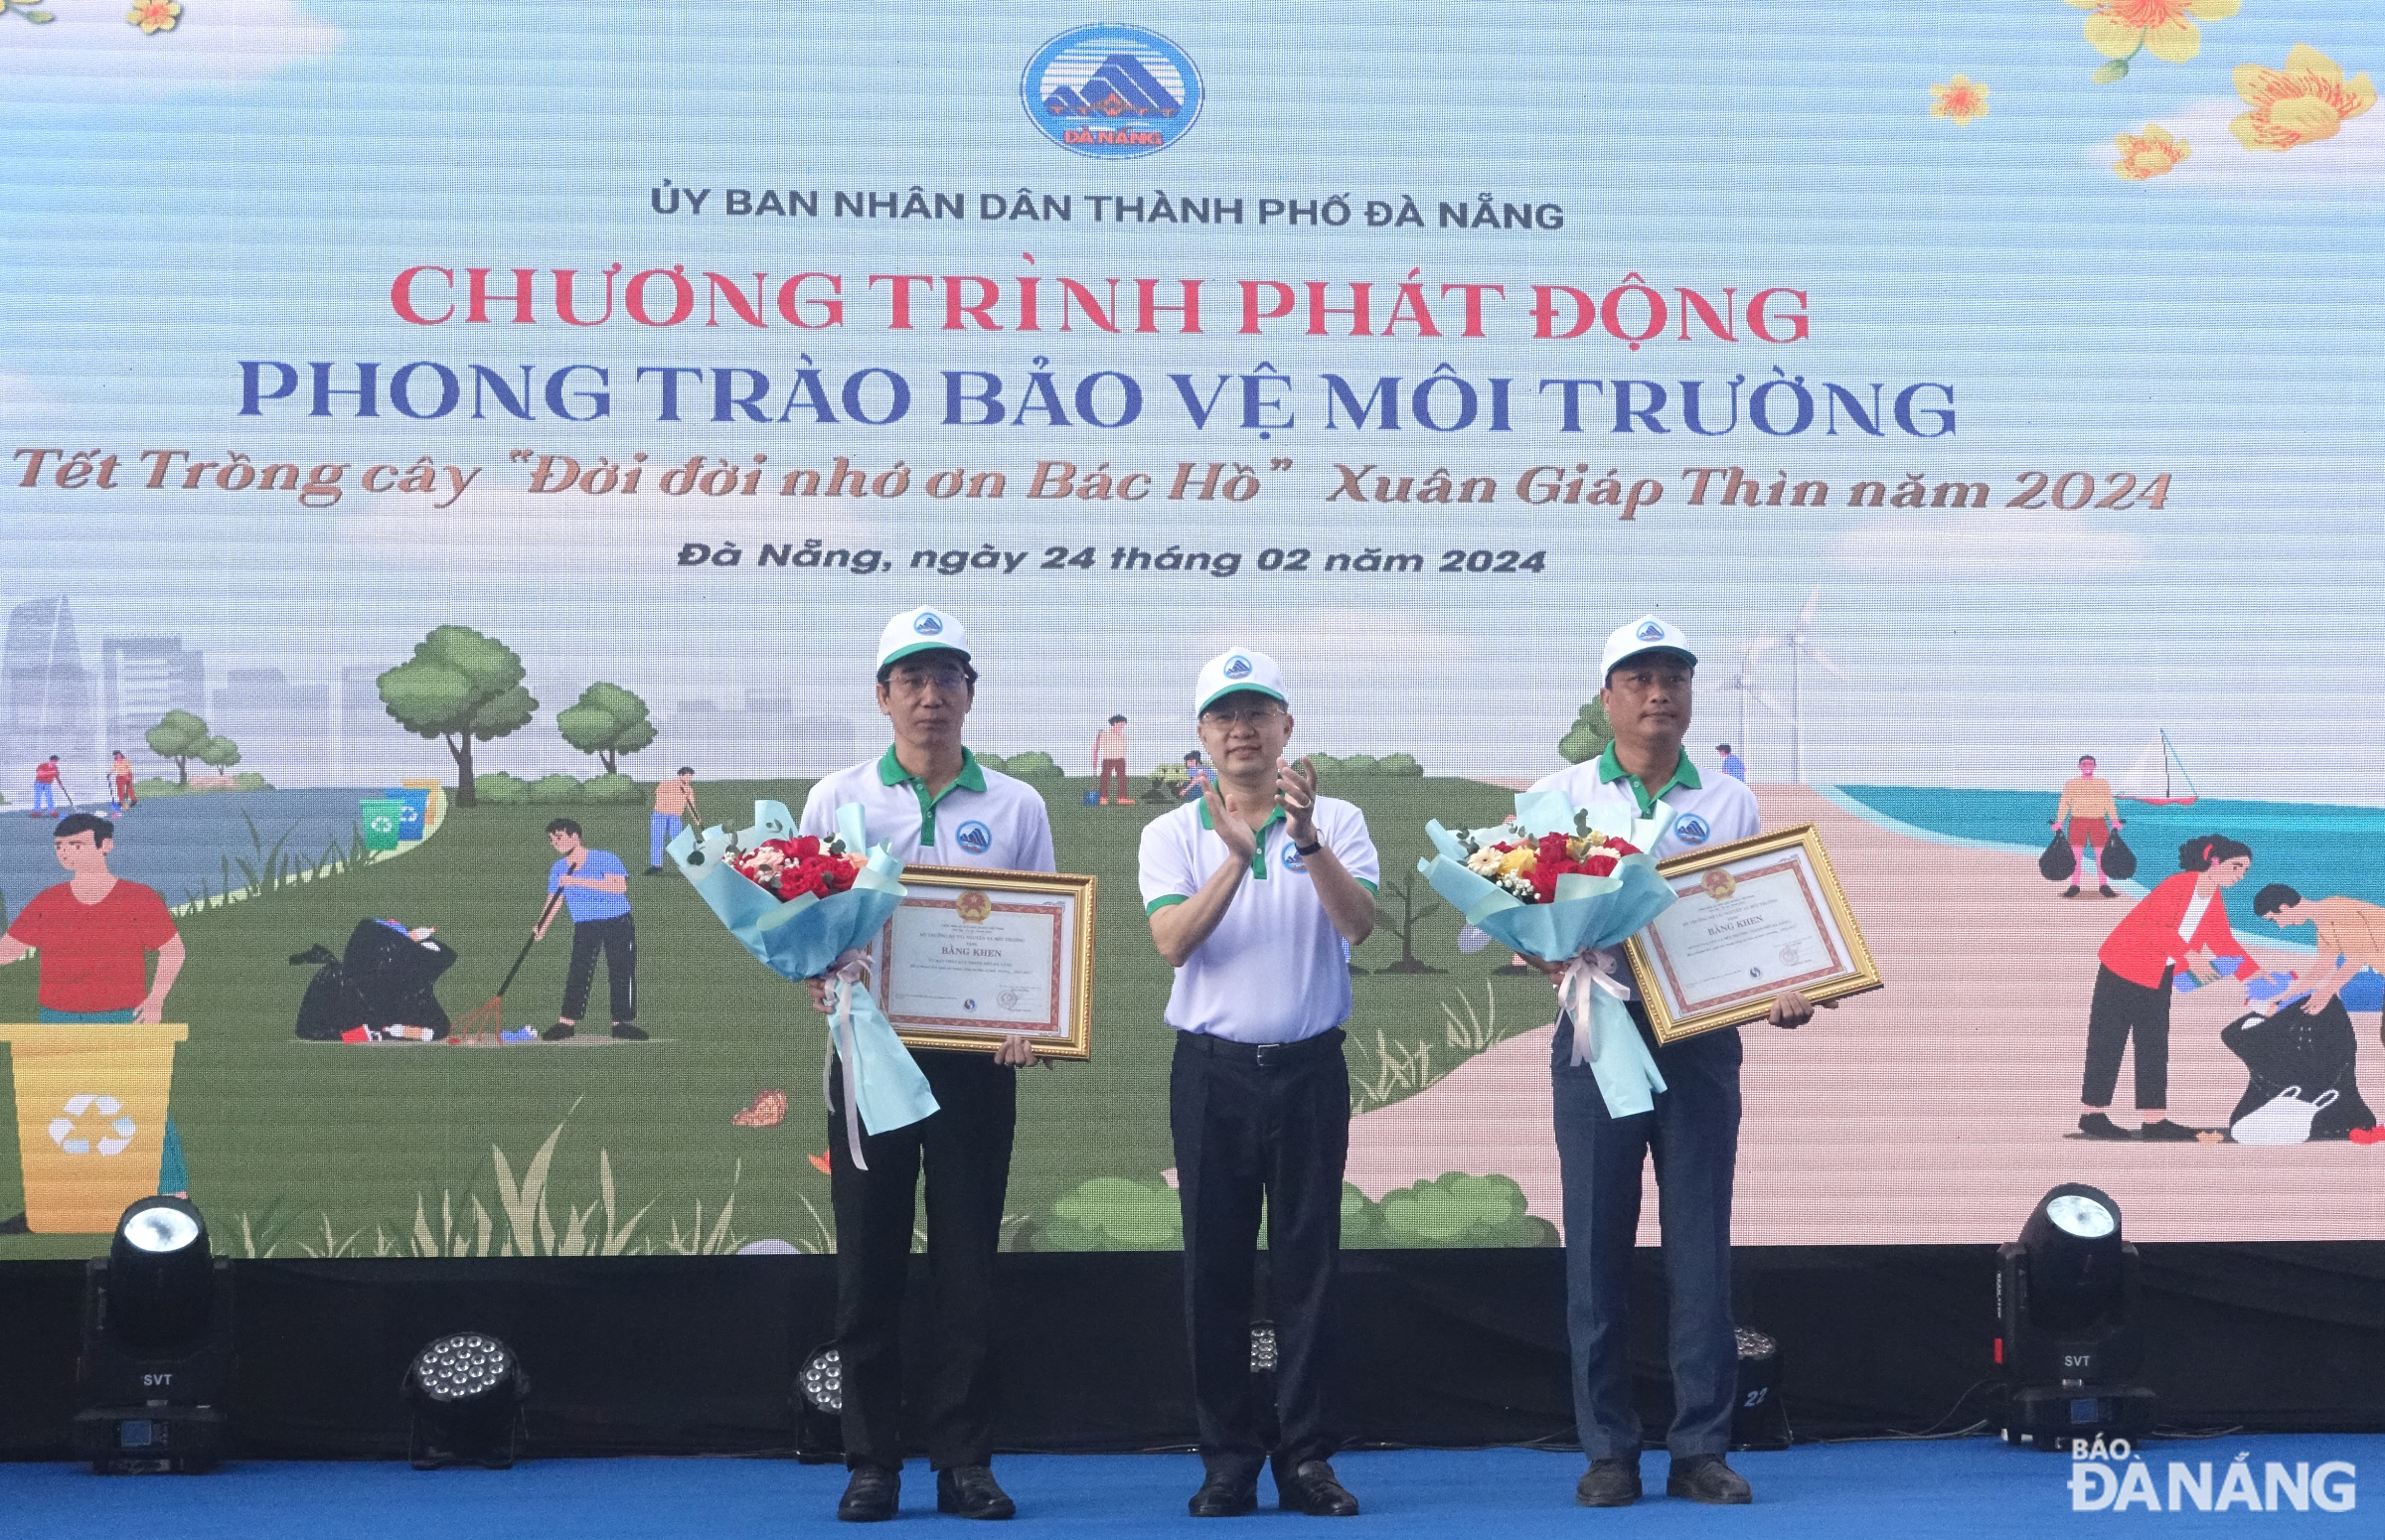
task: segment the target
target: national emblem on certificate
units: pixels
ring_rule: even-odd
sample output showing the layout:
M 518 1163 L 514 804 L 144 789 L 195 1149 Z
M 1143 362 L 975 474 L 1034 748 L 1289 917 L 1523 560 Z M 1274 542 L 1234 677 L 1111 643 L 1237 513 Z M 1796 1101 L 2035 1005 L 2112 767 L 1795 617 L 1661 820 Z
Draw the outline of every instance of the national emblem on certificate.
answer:
M 1092 947 L 1096 877 L 915 865 L 904 868 L 905 897 L 873 946 L 873 967 L 888 1017 L 905 1043 L 920 1048 L 995 1049 L 1007 1038 L 1026 1038 L 1043 1057 L 1085 1059 L 1090 1053 Z
M 1627 949 L 1636 984 L 1661 1043 L 1762 1017 L 1779 992 L 1796 989 L 1815 1004 L 1881 988 L 1881 979 L 1814 825 L 1808 824 L 1666 861 L 1659 866 L 1675 900 L 1631 938 Z

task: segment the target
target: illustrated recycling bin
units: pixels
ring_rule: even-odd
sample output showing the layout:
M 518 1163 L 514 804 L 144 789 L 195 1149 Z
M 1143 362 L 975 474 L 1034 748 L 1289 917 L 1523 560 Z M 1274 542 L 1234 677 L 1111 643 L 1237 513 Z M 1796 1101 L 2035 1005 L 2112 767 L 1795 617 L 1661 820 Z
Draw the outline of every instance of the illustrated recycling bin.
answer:
M 187 1024 L 0 1024 L 0 1041 L 8 1045 L 13 1073 L 26 1221 L 30 1232 L 44 1234 L 105 1234 L 113 1231 L 126 1205 L 157 1192 L 176 1045 L 188 1038 Z
M 409 844 L 423 838 L 428 810 L 429 792 L 423 789 L 402 787 L 385 790 L 383 798 L 400 804 L 399 840 Z
M 393 799 L 367 798 L 360 801 L 360 825 L 367 849 L 375 851 L 390 851 L 399 847 L 403 804 Z
M 435 830 L 443 819 L 446 801 L 442 782 L 435 778 L 403 778 L 398 785 L 405 790 L 419 790 L 425 795 L 426 805 L 423 826 L 425 834 Z

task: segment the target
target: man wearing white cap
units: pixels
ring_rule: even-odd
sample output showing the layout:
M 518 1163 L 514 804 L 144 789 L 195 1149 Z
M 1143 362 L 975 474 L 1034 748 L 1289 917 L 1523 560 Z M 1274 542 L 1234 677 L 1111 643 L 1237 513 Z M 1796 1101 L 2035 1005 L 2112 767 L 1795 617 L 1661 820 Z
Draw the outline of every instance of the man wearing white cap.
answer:
M 1342 1193 L 1349 1133 L 1349 1084 L 1341 1045 L 1352 1002 L 1345 945 L 1362 941 L 1374 927 L 1377 857 L 1358 807 L 1317 795 L 1314 767 L 1282 758 L 1294 726 L 1280 670 L 1267 655 L 1237 647 L 1203 666 L 1194 696 L 1198 733 L 1219 778 L 1199 799 L 1147 825 L 1140 844 L 1139 881 L 1157 948 L 1177 971 L 1165 1019 L 1177 1030 L 1170 1109 L 1184 1228 L 1188 1330 L 1204 1481 L 1188 1505 L 1193 1516 L 1232 1516 L 1255 1508 L 1258 1468 L 1272 1462 L 1281 1507 L 1325 1517 L 1358 1512 L 1328 1462 L 1340 1447 L 1327 1391 Z M 1272 1453 L 1264 1444 L 1249 1355 L 1256 1244 L 1263 1202 L 1268 1226 L 1280 1438 Z
M 914 1225 L 914 1192 L 923 1164 L 927 1178 L 928 1267 L 933 1280 L 938 1353 L 907 1427 L 928 1449 L 940 1510 L 972 1518 L 1008 1519 L 1015 1506 L 991 1474 L 992 1427 L 998 1393 L 992 1347 L 994 1277 L 1015 1125 L 1016 1068 L 1034 1059 L 1029 1043 L 1012 1038 L 996 1053 L 912 1050 L 941 1109 L 920 1124 L 864 1139 L 865 1170 L 854 1167 L 843 1131 L 843 1077 L 831 1074 L 830 1160 L 838 1243 L 838 1344 L 843 1372 L 843 1433 L 850 1479 L 838 1517 L 861 1522 L 895 1516 L 905 1429 L 899 1325 Z M 1039 871 L 1054 870 L 1048 814 L 1038 794 L 1022 782 L 981 766 L 961 738 L 977 681 L 964 626 L 946 610 L 921 606 L 888 621 L 877 648 L 876 698 L 894 738 L 882 756 L 828 776 L 813 787 L 800 820 L 802 834 L 833 837 L 840 805 L 862 806 L 869 839 L 907 862 Z M 822 989 L 813 985 L 814 1004 L 826 1009 Z
M 1641 1427 L 1633 1403 L 1629 1299 L 1645 1157 L 1656 1157 L 1666 1276 L 1670 1294 L 1670 1357 L 1676 1410 L 1667 1441 L 1672 1459 L 1667 1492 L 1706 1503 L 1746 1503 L 1753 1493 L 1725 1461 L 1736 1394 L 1737 1348 L 1730 1295 L 1730 1213 L 1740 1109 L 1741 1043 L 1736 1028 L 1718 1029 L 1659 1047 L 1638 998 L 1628 1007 L 1667 1084 L 1647 1114 L 1611 1117 L 1586 1055 L 1574 1052 L 1572 1019 L 1561 1015 L 1552 1058 L 1555 1139 L 1560 1157 L 1567 1256 L 1568 1328 L 1578 1436 L 1592 1463 L 1576 1487 L 1584 1506 L 1625 1506 L 1640 1497 Z M 1601 697 L 1615 738 L 1597 759 L 1547 777 L 1532 789 L 1561 791 L 1575 807 L 1627 802 L 1644 818 L 1662 801 L 1672 818 L 1651 853 L 1661 860 L 1761 832 L 1753 791 L 1733 776 L 1705 784 L 1681 746 L 1690 721 L 1694 655 L 1680 630 L 1649 614 L 1613 631 L 1605 644 Z M 1812 1006 L 1794 990 L 1774 1000 L 1769 1019 L 1791 1028 L 1812 1017 Z M 1619 950 L 1597 956 L 1604 970 L 1628 988 L 1631 976 Z

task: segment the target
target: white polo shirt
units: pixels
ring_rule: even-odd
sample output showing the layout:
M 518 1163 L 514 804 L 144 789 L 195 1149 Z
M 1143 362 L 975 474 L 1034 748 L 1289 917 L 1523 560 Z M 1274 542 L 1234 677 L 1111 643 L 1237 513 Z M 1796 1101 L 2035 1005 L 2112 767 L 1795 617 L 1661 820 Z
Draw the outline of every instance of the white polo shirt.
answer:
M 1056 870 L 1047 811 L 1040 795 L 1021 780 L 983 768 L 965 748 L 961 774 L 931 799 L 920 781 L 903 769 L 891 746 L 878 758 L 836 772 L 813 785 L 798 823 L 802 834 L 826 839 L 836 834 L 836 809 L 854 803 L 863 807 L 870 844 L 886 846 L 904 862 L 1047 872 Z
M 1547 776 L 1529 788 L 1532 792 L 1558 791 L 1577 809 L 1618 802 L 1632 808 L 1636 816 L 1647 816 L 1656 801 L 1663 800 L 1675 816 L 1650 853 L 1661 861 L 1709 847 L 1751 838 L 1762 832 L 1753 790 L 1735 777 L 1723 776 L 1710 786 L 1703 783 L 1684 750 L 1670 782 L 1652 795 L 1641 781 L 1621 766 L 1610 743 L 1598 758 Z M 1595 954 L 1605 971 L 1630 990 L 1633 977 L 1619 947 Z
M 1352 1001 L 1346 949 L 1309 877 L 1278 809 L 1259 834 L 1249 873 L 1215 929 L 1177 971 L 1165 1018 L 1175 1028 L 1248 1043 L 1287 1043 L 1320 1035 L 1349 1019 Z M 1175 810 L 1146 826 L 1141 839 L 1138 879 L 1148 914 L 1190 899 L 1230 855 L 1210 825 L 1205 801 Z M 1373 892 L 1379 876 L 1378 858 L 1359 808 L 1346 800 L 1319 798 L 1314 812 L 1317 835 L 1352 876 Z

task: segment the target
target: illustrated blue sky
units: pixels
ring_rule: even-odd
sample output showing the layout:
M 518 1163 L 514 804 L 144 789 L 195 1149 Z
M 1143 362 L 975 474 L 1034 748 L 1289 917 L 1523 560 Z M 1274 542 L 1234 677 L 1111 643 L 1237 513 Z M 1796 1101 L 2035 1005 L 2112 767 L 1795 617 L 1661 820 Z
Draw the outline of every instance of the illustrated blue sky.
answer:
M 2165 725 L 2207 790 L 2235 796 L 2385 800 L 2385 778 L 2358 745 L 2382 706 L 2376 507 L 2385 431 L 2385 111 L 2282 156 L 2239 147 L 2231 70 L 2312 44 L 2349 73 L 2385 77 L 2385 11 L 2368 4 L 2250 0 L 2183 66 L 2145 58 L 2107 85 L 2067 4 L 1769 4 L 997 7 L 348 4 L 325 0 L 188 0 L 177 30 L 143 38 L 114 1 L 55 0 L 49 29 L 0 16 L 0 421 L 7 447 L 242 449 L 254 458 L 478 464 L 482 479 L 451 511 L 354 491 L 324 512 L 250 494 L 26 489 L 9 461 L 0 602 L 68 593 L 85 637 L 171 629 L 221 669 L 272 665 L 302 680 L 398 660 L 429 625 L 466 622 L 515 645 L 551 708 L 598 677 L 670 702 L 791 687 L 799 709 L 866 714 L 870 644 L 886 613 L 932 599 L 972 622 L 987 670 L 978 740 L 1074 756 L 1113 709 L 1150 724 L 1137 753 L 1173 751 L 1200 660 L 1232 642 L 1283 658 L 1311 748 L 1415 752 L 1436 770 L 1545 771 L 1612 625 L 1658 606 L 1702 644 L 1699 740 L 1737 735 L 1740 655 L 1820 590 L 1814 633 L 1847 677 L 1804 676 L 1811 779 L 1977 786 L 2053 785 L 2082 749 L 2122 762 Z M 855 324 L 842 332 L 402 325 L 386 294 L 406 265 L 606 268 L 845 273 Z M 1766 380 L 1775 364 L 1811 383 L 1951 383 L 1961 425 L 1947 438 L 1612 433 L 1558 434 L 1538 378 Z M 593 423 L 237 416 L 239 359 L 610 367 L 618 414 Z M 1158 156 L 1103 163 L 1059 149 L 1024 118 L 1018 73 L 1048 38 L 1091 20 L 1155 27 L 1196 61 L 1206 97 L 1194 129 Z M 745 461 L 1007 470 L 1014 495 L 998 504 L 530 498 L 509 449 Z M 882 270 L 1047 279 L 1206 279 L 1203 337 L 885 333 L 860 279 Z M 655 423 L 637 365 L 737 366 L 790 377 L 802 352 L 831 374 L 899 369 L 922 392 L 900 428 Z M 1528 338 L 1531 283 L 1605 292 L 1631 271 L 1660 288 L 1809 290 L 1813 337 L 1798 346 Z M 1426 282 L 1506 283 L 1492 339 L 1235 337 L 1234 279 L 1373 281 L 1379 315 L 1411 268 Z M 1070 224 L 662 218 L 648 208 L 662 180 L 691 187 L 951 193 L 1072 194 Z M 1152 395 L 1143 422 L 1122 430 L 940 427 L 936 371 L 981 368 L 1021 381 L 1041 357 L 1065 383 L 1102 369 L 1135 374 Z M 1318 375 L 1424 377 L 1440 366 L 1518 381 L 1513 433 L 1327 432 Z M 1249 504 L 1033 505 L 1017 495 L 1038 457 L 1145 469 L 1292 457 Z M 1561 231 L 1258 228 L 1260 198 L 1474 200 L 1561 203 Z M 1264 546 L 1547 549 L 1540 576 L 1259 577 L 1248 558 Z M 1240 373 L 1266 361 L 1303 383 L 1300 425 L 1272 437 L 1187 426 L 1165 375 Z M 891 550 L 897 572 L 864 580 L 674 568 L 677 542 L 804 539 Z M 1336 462 L 1500 478 L 1489 508 L 1360 510 L 1328 501 Z M 1667 500 L 1637 517 L 1517 505 L 1516 473 L 1545 462 L 1664 481 Z M 1243 550 L 1236 579 L 1033 572 L 1047 543 Z M 2001 508 L 2029 470 L 2173 478 L 2161 512 Z M 1830 482 L 1825 509 L 1687 508 L 1683 466 Z M 1092 225 L 1089 195 L 1241 197 L 1238 229 Z M 1990 482 L 1990 511 L 1847 509 L 1846 485 L 1906 475 Z M 2111 173 L 2111 136 L 2152 121 L 2192 142 L 2175 174 L 2139 185 Z M 983 543 L 1037 552 L 1018 575 L 944 578 L 899 568 L 911 549 Z M 1966 126 L 1931 117 L 1928 87 L 1961 73 L 1989 86 L 1989 113 Z M 1758 705 L 1750 760 L 1759 779 L 1787 775 L 1785 725 Z M 567 767 L 574 757 L 545 728 L 503 748 L 525 771 Z M 1787 703 L 1788 654 L 1755 664 L 1763 692 Z

